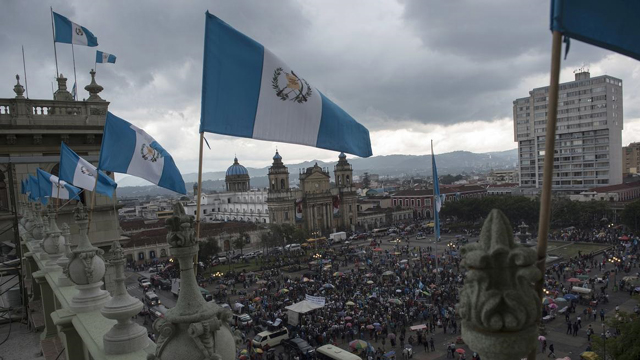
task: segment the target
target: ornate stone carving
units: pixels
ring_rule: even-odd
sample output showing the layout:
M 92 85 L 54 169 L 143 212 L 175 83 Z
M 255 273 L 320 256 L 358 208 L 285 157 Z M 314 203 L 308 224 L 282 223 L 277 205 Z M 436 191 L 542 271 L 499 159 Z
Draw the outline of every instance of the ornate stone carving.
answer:
M 198 360 L 218 360 L 235 358 L 236 339 L 228 326 L 228 319 L 231 314 L 214 303 L 205 302 L 199 291 L 193 270 L 193 256 L 198 252 L 198 245 L 196 241 L 193 226 L 193 217 L 185 214 L 184 209 L 180 203 L 175 203 L 174 208 L 174 216 L 166 220 L 166 226 L 170 229 L 166 239 L 171 246 L 171 253 L 180 262 L 181 277 L 180 293 L 176 306 L 168 311 L 164 318 L 156 320 L 153 326 L 155 332 L 159 335 L 155 355 L 149 355 L 148 359 L 161 359 L 165 360 L 180 358 Z
M 527 356 L 530 351 L 536 347 L 537 323 L 541 315 L 541 303 L 534 287 L 534 283 L 541 278 L 542 274 L 535 265 L 537 257 L 535 250 L 515 243 L 513 239 L 513 232 L 507 218 L 501 211 L 494 209 L 489 215 L 483 226 L 479 242 L 461 247 L 462 265 L 468 269 L 464 287 L 460 295 L 459 312 L 462 318 L 462 337 L 472 350 L 477 351 L 484 358 L 495 360 L 519 359 Z
M 54 100 L 71 101 L 75 100 L 74 99 L 72 95 L 67 89 L 67 78 L 64 77 L 61 73 L 57 79 L 56 79 L 58 83 L 58 89 L 54 94 Z
M 58 285 L 62 287 L 69 286 L 73 285 L 67 276 L 65 270 L 69 263 L 69 259 L 71 255 L 70 232 L 70 228 L 66 222 L 61 225 L 61 234 L 63 238 L 64 242 L 62 245 L 63 255 L 58 259 L 57 264 L 59 266 L 63 269 L 58 278 Z
M 86 144 L 94 144 L 95 142 L 95 135 L 91 134 L 87 134 L 85 140 Z
M 20 84 L 19 79 L 20 79 L 19 75 L 16 75 L 17 84 L 14 86 L 14 91 L 16 94 L 16 99 L 25 99 L 25 97 L 23 95 L 25 91 L 24 87 Z
M 47 208 L 49 223 L 48 236 L 42 241 L 42 248 L 49 256 L 49 260 L 46 264 L 46 270 L 55 270 L 59 268 L 57 261 L 63 255 L 64 237 L 62 237 L 60 229 L 58 228 L 56 220 L 57 214 L 51 202 L 49 202 Z
M 33 144 L 36 145 L 41 145 L 42 143 L 42 135 L 40 134 L 37 134 L 33 135 Z
M 88 221 L 87 213 L 80 201 L 74 211 L 74 216 L 76 223 L 79 227 L 79 231 L 80 239 L 77 248 L 73 250 L 67 268 L 64 270 L 67 277 L 74 283 L 79 291 L 72 299 L 70 307 L 76 312 L 85 312 L 100 309 L 110 299 L 109 292 L 100 289 L 103 283 L 101 280 L 104 276 L 105 272 L 105 265 L 103 257 L 104 251 L 92 246 L 87 235 Z
M 124 272 L 124 251 L 118 241 L 114 241 L 110 251 L 110 262 L 115 266 L 116 274 L 115 281 L 116 285 L 113 298 L 105 304 L 101 311 L 102 315 L 110 319 L 114 319 L 118 321 L 103 337 L 104 348 L 107 355 L 111 355 L 124 354 L 137 351 L 146 348 L 150 341 L 147 336 L 147 332 L 145 328 L 131 321 L 131 317 L 139 313 L 143 306 L 139 300 L 129 295 L 126 289 L 124 282 L 126 279 Z
M 95 80 L 95 76 L 96 72 L 92 69 L 90 72 L 91 78 L 92 79 L 90 84 L 86 86 L 85 85 L 85 90 L 87 90 L 90 94 L 89 98 L 86 100 L 90 102 L 93 101 L 105 101 L 98 95 L 103 89 L 103 87 L 97 84 Z
M 107 113 L 107 108 L 105 107 L 90 107 L 90 111 L 89 109 L 90 115 L 106 115 Z

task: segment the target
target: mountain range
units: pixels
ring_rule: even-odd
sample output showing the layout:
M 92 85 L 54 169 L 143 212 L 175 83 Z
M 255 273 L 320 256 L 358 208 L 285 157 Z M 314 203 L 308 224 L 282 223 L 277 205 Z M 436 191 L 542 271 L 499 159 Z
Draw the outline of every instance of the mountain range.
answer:
M 439 154 L 435 156 L 439 175 L 452 174 L 486 173 L 491 170 L 514 169 L 517 164 L 517 148 L 500 152 L 474 153 L 466 151 L 456 151 L 448 153 Z M 347 159 L 353 168 L 355 176 L 361 176 L 366 172 L 382 176 L 399 177 L 418 177 L 431 176 L 431 155 L 389 155 L 366 158 L 357 158 Z M 128 176 L 118 181 L 118 197 L 133 197 L 163 195 L 176 195 L 171 191 L 152 185 L 144 179 L 132 176 Z M 225 186 L 224 179 L 226 171 L 220 171 L 203 173 L 203 189 L 222 191 Z M 328 168 L 331 173 L 337 161 L 331 162 L 313 160 L 295 164 L 285 164 L 289 169 L 291 180 L 296 182 L 299 170 L 316 165 Z M 250 175 L 252 187 L 268 187 L 268 166 L 261 168 L 247 168 Z M 182 174 L 186 184 L 187 190 L 191 190 L 197 181 L 197 173 Z

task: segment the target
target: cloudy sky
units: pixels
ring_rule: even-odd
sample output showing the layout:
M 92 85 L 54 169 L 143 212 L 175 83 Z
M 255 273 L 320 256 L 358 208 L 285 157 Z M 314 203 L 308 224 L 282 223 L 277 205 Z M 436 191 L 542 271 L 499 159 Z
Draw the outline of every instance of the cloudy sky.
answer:
M 198 136 L 205 14 L 207 10 L 267 47 L 370 130 L 374 155 L 405 154 L 429 154 L 429 139 L 434 139 L 436 153 L 463 150 L 478 152 L 508 150 L 517 146 L 513 139 L 512 100 L 526 96 L 532 88 L 548 85 L 551 37 L 548 27 L 549 1 L 478 0 L 454 1 L 393 0 L 336 0 L 296 1 L 292 0 L 128 1 L 46 1 L 4 1 L 0 13 L 0 98 L 13 97 L 14 74 L 22 74 L 21 45 L 25 49 L 30 99 L 50 99 L 55 70 L 49 7 L 91 30 L 98 38 L 100 46 L 93 48 L 75 46 L 78 83 L 82 88 L 89 83 L 89 70 L 94 67 L 95 49 L 117 55 L 117 64 L 98 65 L 97 82 L 106 89 L 100 95 L 110 102 L 110 111 L 146 130 L 172 154 L 183 173 L 197 172 Z M 586 65 L 594 76 L 607 74 L 624 80 L 624 118 L 623 144 L 640 140 L 640 62 L 572 40 L 568 59 L 563 62 L 561 81 L 573 80 L 573 70 Z M 277 145 L 286 162 L 292 163 L 311 159 L 334 160 L 338 153 L 303 146 L 265 142 L 206 134 L 212 150 L 205 149 L 204 171 L 220 171 L 229 166 L 235 153 L 243 165 L 259 167 L 269 164 Z M 74 83 L 70 44 L 57 44 L 59 70 Z M 88 92 L 81 90 L 80 97 L 88 97 Z

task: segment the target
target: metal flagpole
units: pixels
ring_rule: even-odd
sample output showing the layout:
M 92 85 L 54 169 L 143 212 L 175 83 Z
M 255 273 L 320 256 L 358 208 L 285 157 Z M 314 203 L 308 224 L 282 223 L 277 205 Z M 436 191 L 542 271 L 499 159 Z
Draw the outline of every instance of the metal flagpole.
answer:
M 201 132 L 200 135 L 199 160 L 198 177 L 197 202 L 196 221 L 196 242 L 200 237 L 200 215 L 201 211 L 202 177 L 203 151 L 204 132 Z M 198 253 L 194 257 L 194 271 L 197 277 Z
M 74 100 L 77 101 L 77 80 L 76 71 L 75 56 L 73 43 L 71 44 L 72 52 L 73 63 L 74 75 L 74 85 L 76 88 L 76 90 L 74 96 Z M 96 174 L 96 178 L 97 180 L 97 176 Z
M 23 62 L 23 66 L 25 81 L 25 87 L 27 98 L 28 99 L 29 99 L 28 88 L 27 76 L 26 69 L 26 65 L 24 51 L 24 47 L 22 44 L 22 52 Z
M 553 168 L 555 144 L 559 82 L 561 60 L 562 34 L 558 31 L 553 31 L 552 38 L 551 70 L 550 75 L 548 114 L 545 139 L 545 152 L 543 172 L 543 179 L 540 210 L 539 215 L 539 221 L 537 255 L 538 260 L 537 265 L 543 275 L 546 269 L 546 259 L 548 235 L 550 221 L 552 181 L 553 177 Z M 536 284 L 536 290 L 541 301 L 543 297 L 543 277 Z M 536 358 L 536 350 L 533 350 L 528 356 L 528 360 L 532 360 Z
M 88 217 L 88 225 L 87 229 L 88 233 L 87 234 L 90 232 L 90 228 L 92 219 L 93 212 L 95 207 L 96 197 L 96 192 L 99 174 L 99 170 L 96 166 L 95 182 L 94 185 L 94 189 L 92 190 L 91 199 L 91 206 L 90 211 Z
M 434 231 L 435 243 L 434 245 L 436 261 L 436 284 L 438 280 L 438 254 L 437 250 L 438 240 L 439 235 L 437 232 L 438 227 L 436 223 L 438 221 L 437 217 L 438 215 L 435 201 L 436 199 L 436 178 L 433 179 L 433 194 L 432 201 L 434 212 Z M 431 139 L 431 148 L 432 160 L 434 155 L 433 148 L 433 142 Z M 435 175 L 433 169 L 432 170 L 432 175 Z M 432 168 L 433 166 L 433 160 L 432 162 Z
M 54 53 L 56 68 L 56 74 L 55 78 L 57 79 L 59 77 L 59 73 L 57 59 L 57 53 L 55 41 L 55 34 L 54 21 L 52 7 L 50 7 L 51 16 L 52 26 L 52 36 L 54 48 Z

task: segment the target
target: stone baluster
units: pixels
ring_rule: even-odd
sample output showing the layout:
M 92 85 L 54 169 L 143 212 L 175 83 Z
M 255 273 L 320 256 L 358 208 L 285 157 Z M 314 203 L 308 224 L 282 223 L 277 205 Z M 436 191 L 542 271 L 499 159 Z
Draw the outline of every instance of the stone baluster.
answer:
M 60 269 L 60 267 L 57 262 L 63 254 L 64 238 L 61 234 L 61 232 L 57 225 L 57 214 L 54 207 L 51 203 L 47 206 L 49 223 L 48 235 L 42 243 L 42 249 L 49 255 L 49 259 L 44 266 L 47 271 L 54 271 Z
M 64 241 L 62 250 L 64 254 L 57 260 L 57 265 L 64 269 L 68 266 L 71 254 L 70 233 L 70 228 L 66 222 L 61 225 L 61 234 Z M 58 277 L 58 284 L 60 287 L 64 287 L 73 285 L 63 270 Z
M 515 243 L 513 237 L 513 232 L 508 219 L 501 211 L 493 209 L 487 218 L 482 229 L 479 242 L 466 245 L 461 248 L 462 266 L 468 269 L 464 287 L 460 294 L 459 313 L 462 318 L 462 337 L 472 350 L 477 352 L 484 358 L 495 360 L 507 360 L 524 358 L 536 347 L 538 332 L 537 323 L 541 315 L 541 302 L 534 288 L 534 283 L 543 276 L 536 266 L 537 255 L 535 250 Z
M 124 281 L 126 280 L 124 272 L 124 251 L 118 241 L 114 241 L 110 253 L 110 262 L 115 268 L 116 275 L 114 296 L 104 306 L 101 311 L 102 315 L 109 319 L 113 319 L 119 321 L 103 337 L 104 350 L 107 355 L 111 355 L 124 354 L 137 351 L 147 347 L 150 341 L 147 335 L 146 329 L 136 323 L 131 321 L 132 316 L 138 314 L 144 305 L 137 299 L 133 297 L 127 292 Z
M 110 300 L 109 292 L 100 289 L 103 283 L 101 280 L 105 273 L 105 264 L 102 256 L 104 251 L 95 247 L 91 244 L 87 235 L 88 221 L 87 212 L 80 201 L 74 211 L 74 219 L 79 228 L 80 239 L 77 248 L 73 250 L 68 266 L 64 270 L 67 276 L 76 286 L 78 293 L 71 300 L 70 308 L 76 313 L 87 312 L 101 309 L 106 302 Z
M 39 221 L 42 225 L 42 239 L 38 243 L 38 249 L 36 250 L 39 256 L 42 261 L 49 259 L 49 255 L 44 250 L 43 245 L 44 241 L 50 234 L 50 220 L 48 215 L 44 209 L 37 212 L 38 216 L 40 219 Z M 44 215 L 41 214 L 44 213 Z
M 205 302 L 198 288 L 193 268 L 193 256 L 198 252 L 198 247 L 193 226 L 194 220 L 192 216 L 185 214 L 183 206 L 177 202 L 174 206 L 174 216 L 166 220 L 166 225 L 169 229 L 167 236 L 167 242 L 171 245 L 170 254 L 178 259 L 180 266 L 180 293 L 176 306 L 168 311 L 164 318 L 157 319 L 153 325 L 154 331 L 159 334 L 155 355 L 150 355 L 149 359 L 163 359 L 218 360 L 235 358 L 236 352 L 236 347 L 239 337 L 233 335 L 228 324 L 230 311 L 220 308 L 217 304 Z
M 33 208 L 32 226 L 31 227 L 30 232 L 33 239 L 32 245 L 32 250 L 37 256 L 42 251 L 40 247 L 40 243 L 44 238 L 44 226 L 42 218 L 40 213 L 41 209 L 41 203 L 34 203 Z

